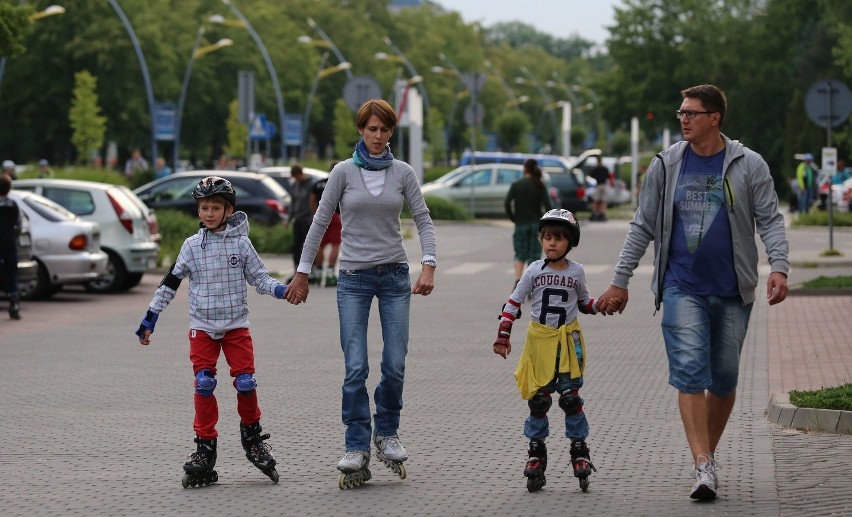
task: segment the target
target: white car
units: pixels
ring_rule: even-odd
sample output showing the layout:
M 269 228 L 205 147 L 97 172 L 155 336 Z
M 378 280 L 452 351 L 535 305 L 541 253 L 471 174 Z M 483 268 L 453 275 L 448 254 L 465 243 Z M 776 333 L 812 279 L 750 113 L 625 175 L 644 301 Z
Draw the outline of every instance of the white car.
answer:
M 84 284 L 94 280 L 105 274 L 108 260 L 106 253 L 101 250 L 100 229 L 96 223 L 81 220 L 74 214 L 48 199 L 31 192 L 12 190 L 9 195 L 26 215 L 31 225 L 32 249 L 33 256 L 38 264 L 38 271 L 35 279 L 20 284 L 19 288 L 23 299 L 37 299 L 50 297 L 67 284 Z
M 140 282 L 144 274 L 156 268 L 160 249 L 159 243 L 160 239 L 156 215 L 131 190 L 124 186 L 90 181 L 53 179 L 29 179 L 15 181 L 15 189 L 30 191 L 45 197 L 64 207 L 84 220 L 98 223 L 101 233 L 101 246 L 108 256 L 107 274 L 86 284 L 87 291 L 100 293 L 122 291 L 132 288 Z

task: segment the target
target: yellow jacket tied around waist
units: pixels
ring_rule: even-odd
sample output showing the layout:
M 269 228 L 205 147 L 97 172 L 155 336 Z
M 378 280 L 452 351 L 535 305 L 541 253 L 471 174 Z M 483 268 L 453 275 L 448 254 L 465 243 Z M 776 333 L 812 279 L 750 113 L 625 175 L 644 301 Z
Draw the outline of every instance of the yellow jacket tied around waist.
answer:
M 558 373 L 570 373 L 572 379 L 583 376 L 586 354 L 585 341 L 577 319 L 568 324 L 562 326 L 557 329 L 532 321 L 529 325 L 523 351 L 514 375 L 523 400 L 530 400 L 539 389 L 549 384 L 554 379 L 554 369 L 558 350 L 559 356 Z M 579 334 L 583 364 L 580 365 L 576 351 L 573 335 L 575 331 Z

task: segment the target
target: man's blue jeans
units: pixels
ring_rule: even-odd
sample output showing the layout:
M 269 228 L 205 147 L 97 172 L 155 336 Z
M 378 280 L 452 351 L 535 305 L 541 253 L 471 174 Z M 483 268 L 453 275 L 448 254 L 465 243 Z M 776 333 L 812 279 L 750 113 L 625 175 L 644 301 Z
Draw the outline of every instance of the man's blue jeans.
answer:
M 409 335 L 409 314 L 411 291 L 408 264 L 388 264 L 362 270 L 340 270 L 337 290 L 337 297 L 340 326 L 340 335 L 345 364 L 345 377 L 342 389 L 342 422 L 347 426 L 345 434 L 346 451 L 370 451 L 371 430 L 370 402 L 365 382 L 369 372 L 367 340 L 369 313 L 373 298 L 377 298 L 382 331 L 383 343 L 380 380 L 374 392 L 376 434 L 385 436 L 397 434 L 403 401 L 404 374 Z

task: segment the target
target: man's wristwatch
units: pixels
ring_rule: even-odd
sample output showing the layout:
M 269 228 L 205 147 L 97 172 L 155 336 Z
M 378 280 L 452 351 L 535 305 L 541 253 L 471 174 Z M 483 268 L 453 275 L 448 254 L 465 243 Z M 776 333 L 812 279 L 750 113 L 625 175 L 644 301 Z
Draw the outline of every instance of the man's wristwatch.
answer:
M 421 265 L 432 266 L 430 267 L 436 268 L 437 264 L 436 260 L 434 259 L 425 259 L 421 261 Z

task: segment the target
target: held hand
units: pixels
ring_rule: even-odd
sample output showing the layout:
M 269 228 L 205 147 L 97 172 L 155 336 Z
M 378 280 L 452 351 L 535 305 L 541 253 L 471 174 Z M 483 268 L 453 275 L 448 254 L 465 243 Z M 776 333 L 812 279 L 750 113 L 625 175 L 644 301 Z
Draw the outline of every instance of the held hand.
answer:
M 778 272 L 774 272 L 769 275 L 767 286 L 767 297 L 769 305 L 771 306 L 784 301 L 788 293 L 787 277 L 782 273 Z
M 307 274 L 297 272 L 289 284 L 284 295 L 287 301 L 295 305 L 306 302 L 309 291 L 308 278 Z
M 428 265 L 424 265 L 412 290 L 412 294 L 419 294 L 427 296 L 434 290 L 434 272 L 436 268 Z
M 599 297 L 599 310 L 604 315 L 613 315 L 615 312 L 622 313 L 627 304 L 629 298 L 627 289 L 623 289 L 613 285 L 610 285 L 606 292 Z

